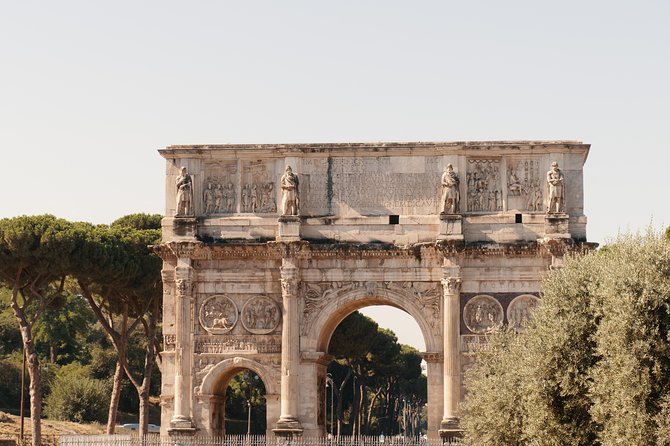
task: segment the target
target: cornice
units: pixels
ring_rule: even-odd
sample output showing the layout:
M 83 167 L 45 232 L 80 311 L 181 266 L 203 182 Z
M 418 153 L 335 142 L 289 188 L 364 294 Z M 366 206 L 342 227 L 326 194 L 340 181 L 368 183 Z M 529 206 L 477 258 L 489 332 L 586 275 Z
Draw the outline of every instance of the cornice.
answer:
M 577 243 L 570 239 L 546 239 L 535 242 L 526 242 L 502 244 L 486 242 L 467 243 L 462 241 L 440 241 L 433 243 L 421 243 L 403 246 L 388 244 L 368 244 L 346 243 L 315 244 L 305 241 L 294 242 L 236 243 L 225 244 L 194 242 L 180 242 L 174 241 L 152 246 L 154 252 L 164 260 L 173 260 L 180 256 L 185 256 L 195 260 L 236 259 L 268 259 L 279 260 L 283 258 L 308 259 L 364 259 L 385 258 L 438 259 L 443 257 L 454 258 L 492 257 L 561 256 L 570 253 L 590 251 L 598 246 L 594 243 Z

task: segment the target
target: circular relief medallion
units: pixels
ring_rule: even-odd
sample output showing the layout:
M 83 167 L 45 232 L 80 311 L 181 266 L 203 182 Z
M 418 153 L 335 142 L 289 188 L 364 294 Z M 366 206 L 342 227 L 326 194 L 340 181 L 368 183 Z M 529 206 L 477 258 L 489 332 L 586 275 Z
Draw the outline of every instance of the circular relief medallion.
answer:
M 503 322 L 503 311 L 502 306 L 497 300 L 490 296 L 486 295 L 478 295 L 469 300 L 465 305 L 463 312 L 464 321 L 467 328 L 474 333 L 480 334 L 484 334 L 492 331 Z
M 238 319 L 238 310 L 234 302 L 229 298 L 225 296 L 212 296 L 204 301 L 200 308 L 199 315 L 199 320 L 201 325 L 208 333 L 215 334 L 225 334 L 232 330 Z
M 512 300 L 507 309 L 507 317 L 509 325 L 518 331 L 523 330 L 523 326 L 531 319 L 531 312 L 540 304 L 540 299 L 535 296 L 526 294 L 518 296 Z
M 248 300 L 243 307 L 241 315 L 242 317 L 242 323 L 245 329 L 254 334 L 267 334 L 273 332 L 277 327 L 280 321 L 281 313 L 277 304 L 270 298 L 263 296 L 255 296 Z

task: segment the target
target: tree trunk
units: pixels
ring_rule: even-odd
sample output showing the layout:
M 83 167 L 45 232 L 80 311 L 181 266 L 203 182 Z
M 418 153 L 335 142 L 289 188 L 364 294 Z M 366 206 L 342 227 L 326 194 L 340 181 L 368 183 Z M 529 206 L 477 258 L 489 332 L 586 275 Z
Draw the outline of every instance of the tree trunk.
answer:
M 115 431 L 116 422 L 119 402 L 121 390 L 122 380 L 124 373 L 123 368 L 119 357 L 116 364 L 113 380 L 113 385 L 110 399 L 106 432 L 107 435 L 113 435 Z
M 32 446 L 41 446 L 41 424 L 42 402 L 42 394 L 41 377 L 39 367 L 39 363 L 36 352 L 33 347 L 30 331 L 22 328 L 22 335 L 24 335 L 24 346 L 26 354 L 30 381 L 29 387 L 32 428 Z
M 32 428 L 32 446 L 41 446 L 41 424 L 42 402 L 42 394 L 41 377 L 38 358 L 34 346 L 31 329 L 32 325 L 28 321 L 25 311 L 26 304 L 25 299 L 23 307 L 18 304 L 18 297 L 19 291 L 17 274 L 17 284 L 13 287 L 12 294 L 11 307 L 19 324 L 23 345 L 24 353 L 26 356 L 30 381 L 29 387 Z

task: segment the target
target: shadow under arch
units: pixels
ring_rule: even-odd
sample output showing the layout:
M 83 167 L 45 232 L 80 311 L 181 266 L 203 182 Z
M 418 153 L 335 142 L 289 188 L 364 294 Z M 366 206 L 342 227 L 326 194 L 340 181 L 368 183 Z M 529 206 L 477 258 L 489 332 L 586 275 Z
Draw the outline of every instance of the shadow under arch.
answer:
M 307 333 L 306 339 L 316 340 L 316 351 L 327 352 L 331 338 L 335 330 L 344 318 L 354 311 L 364 307 L 375 305 L 386 305 L 394 307 L 406 312 L 417 322 L 423 336 L 427 352 L 442 352 L 442 336 L 440 328 L 440 312 L 435 310 L 441 307 L 440 302 L 442 293 L 440 288 L 437 298 L 437 307 L 431 308 L 422 304 L 415 294 L 377 286 L 372 288 L 357 288 L 330 297 L 328 301 L 315 316 Z

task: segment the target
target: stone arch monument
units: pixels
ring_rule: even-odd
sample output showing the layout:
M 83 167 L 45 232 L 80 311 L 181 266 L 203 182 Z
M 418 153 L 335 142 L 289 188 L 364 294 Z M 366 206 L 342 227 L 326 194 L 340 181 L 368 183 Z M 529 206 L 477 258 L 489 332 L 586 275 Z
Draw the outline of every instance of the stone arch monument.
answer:
M 463 394 L 461 374 L 472 362 L 472 353 L 486 344 L 486 335 L 501 324 L 509 324 L 521 331 L 539 299 L 541 275 L 549 268 L 560 268 L 565 252 L 589 248 L 583 204 L 582 171 L 590 145 L 575 141 L 515 141 L 507 142 L 214 145 L 171 146 L 158 151 L 167 160 L 166 203 L 162 243 L 155 249 L 163 259 L 164 307 L 162 366 L 162 433 L 223 435 L 223 400 L 230 377 L 246 368 L 257 373 L 267 389 L 267 434 L 312 436 L 325 434 L 322 410 L 329 341 L 335 328 L 349 313 L 364 306 L 382 304 L 402 309 L 415 319 L 425 339 L 428 382 L 428 436 L 434 437 L 458 434 L 458 404 Z

